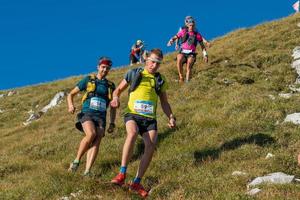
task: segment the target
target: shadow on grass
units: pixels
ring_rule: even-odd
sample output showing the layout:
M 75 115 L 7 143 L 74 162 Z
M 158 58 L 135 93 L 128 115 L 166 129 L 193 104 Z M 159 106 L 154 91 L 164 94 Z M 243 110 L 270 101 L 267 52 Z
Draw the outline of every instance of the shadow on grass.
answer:
M 120 166 L 121 162 L 120 164 L 120 160 L 112 160 L 108 161 L 103 161 L 99 164 L 100 165 L 95 168 L 100 169 L 100 174 L 105 174 L 113 170 L 116 166 Z
M 138 159 L 143 155 L 145 146 L 144 147 L 144 143 L 142 139 L 137 139 L 136 143 L 136 147 L 133 154 L 132 159 L 134 161 Z M 175 129 L 167 129 L 167 130 L 163 132 L 159 132 L 158 135 L 157 141 L 156 148 L 158 148 L 161 142 L 162 142 L 178 129 L 180 128 L 178 127 Z
M 223 144 L 218 148 L 209 148 L 199 151 L 195 151 L 194 154 L 195 164 L 199 164 L 205 161 L 206 160 L 213 160 L 217 159 L 222 152 L 233 150 L 238 148 L 246 144 L 254 144 L 262 147 L 275 143 L 275 140 L 270 136 L 265 134 L 259 133 L 244 137 L 239 137 L 232 140 Z

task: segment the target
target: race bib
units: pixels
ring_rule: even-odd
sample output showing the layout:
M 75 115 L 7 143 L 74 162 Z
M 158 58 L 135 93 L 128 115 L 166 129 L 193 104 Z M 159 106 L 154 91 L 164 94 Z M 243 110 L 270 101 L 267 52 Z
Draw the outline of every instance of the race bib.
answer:
M 106 101 L 104 99 L 97 97 L 92 97 L 90 101 L 90 109 L 96 110 L 99 111 L 106 111 Z
M 134 108 L 135 112 L 142 114 L 149 115 L 150 115 L 154 114 L 154 107 L 153 102 L 149 101 L 145 101 L 137 100 L 134 104 Z
M 192 50 L 181 49 L 183 50 L 180 52 L 187 54 L 192 53 Z

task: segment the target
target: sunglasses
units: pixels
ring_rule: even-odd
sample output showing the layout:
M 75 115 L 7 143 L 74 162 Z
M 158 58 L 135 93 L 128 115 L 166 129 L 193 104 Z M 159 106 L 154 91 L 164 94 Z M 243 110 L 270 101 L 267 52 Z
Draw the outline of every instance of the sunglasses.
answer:
M 163 62 L 161 60 L 154 58 L 148 57 L 147 60 L 152 62 L 155 63 L 161 64 Z
M 185 22 L 189 24 L 194 23 L 194 20 L 190 20 L 192 19 L 188 20 Z

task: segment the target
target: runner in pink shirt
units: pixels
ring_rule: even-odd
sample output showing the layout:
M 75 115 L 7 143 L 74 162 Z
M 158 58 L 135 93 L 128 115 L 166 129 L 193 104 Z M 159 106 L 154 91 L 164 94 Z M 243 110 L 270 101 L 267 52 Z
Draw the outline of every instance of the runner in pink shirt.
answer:
M 190 78 L 191 69 L 195 61 L 196 57 L 196 47 L 198 43 L 200 44 L 205 62 L 208 62 L 208 57 L 205 46 L 203 43 L 203 39 L 200 33 L 196 31 L 194 18 L 193 20 L 192 18 L 187 21 L 187 29 L 183 29 L 178 32 L 175 36 L 170 39 L 167 45 L 171 46 L 176 39 L 180 39 L 181 41 L 181 47 L 178 55 L 177 56 L 177 67 L 179 76 L 179 80 L 180 82 L 184 82 L 183 73 L 183 62 L 186 58 L 187 62 L 186 71 L 186 82 L 189 82 Z

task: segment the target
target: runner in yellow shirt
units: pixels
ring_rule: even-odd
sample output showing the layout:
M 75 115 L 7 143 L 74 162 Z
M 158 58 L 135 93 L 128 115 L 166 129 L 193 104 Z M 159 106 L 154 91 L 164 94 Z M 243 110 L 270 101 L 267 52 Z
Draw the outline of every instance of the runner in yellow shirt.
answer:
M 129 98 L 124 121 L 126 125 L 127 135 L 123 149 L 122 159 L 120 173 L 110 182 L 122 186 L 125 182 L 127 166 L 133 152 L 134 146 L 138 133 L 142 136 L 145 146 L 144 154 L 141 159 L 137 173 L 135 178 L 129 185 L 130 190 L 136 192 L 143 197 L 147 197 L 148 193 L 143 187 L 140 182 L 148 167 L 152 158 L 154 152 L 158 134 L 156 117 L 157 99 L 159 97 L 163 111 L 169 119 L 169 127 L 173 129 L 176 125 L 176 120 L 173 114 L 168 100 L 166 91 L 167 87 L 166 79 L 161 74 L 157 72 L 163 59 L 163 52 L 159 49 L 152 49 L 146 60 L 145 68 L 137 68 L 129 71 L 116 89 L 113 94 L 113 99 L 111 102 L 111 107 L 116 108 L 120 106 L 119 97 L 124 90 L 129 86 Z

